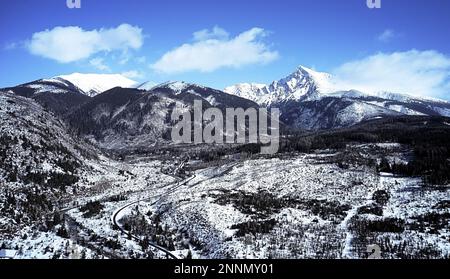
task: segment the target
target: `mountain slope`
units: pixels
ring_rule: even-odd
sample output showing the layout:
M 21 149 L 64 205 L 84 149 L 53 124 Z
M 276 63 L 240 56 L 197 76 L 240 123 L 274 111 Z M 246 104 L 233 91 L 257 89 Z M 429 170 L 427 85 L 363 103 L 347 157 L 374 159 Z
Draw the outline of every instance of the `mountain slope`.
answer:
M 326 129 L 350 126 L 364 120 L 390 116 L 409 115 L 450 116 L 450 102 L 428 98 L 419 98 L 406 95 L 386 92 L 381 92 L 373 94 L 368 94 L 354 90 L 347 91 L 338 89 L 330 74 L 317 72 L 302 66 L 300 66 L 294 73 L 269 85 L 255 84 L 241 84 L 228 87 L 224 90 L 230 94 L 248 98 L 263 106 L 279 108 L 282 114 L 282 119 L 287 124 L 295 128 L 308 129 Z
M 5 230 L 29 224 L 36 221 L 42 222 L 44 214 L 51 212 L 62 197 L 74 191 L 79 191 L 79 181 L 87 168 L 86 162 L 91 159 L 95 159 L 98 153 L 96 149 L 69 134 L 67 125 L 52 113 L 47 111 L 30 98 L 25 98 L 12 93 L 0 93 L 0 201 L 1 217 L 10 217 L 3 223 L 0 217 L 0 227 Z
M 52 79 L 43 79 L 8 88 L 0 89 L 1 92 L 6 92 L 33 99 L 44 107 L 58 114 L 63 115 L 71 111 L 75 108 L 87 102 L 90 98 L 83 93 L 77 86 L 66 80 L 59 78 Z
M 154 92 L 163 92 L 173 94 L 179 98 L 188 100 L 192 101 L 194 99 L 206 101 L 209 105 L 214 107 L 218 107 L 222 109 L 231 108 L 242 108 L 246 109 L 252 107 L 258 108 L 258 106 L 255 102 L 239 96 L 232 95 L 222 91 L 194 84 L 187 83 L 183 82 L 167 82 L 154 87 L 152 90 Z
M 68 120 L 71 126 L 76 128 L 80 133 L 85 134 L 93 135 L 97 137 L 100 136 L 102 130 L 129 105 L 138 99 L 143 96 L 143 92 L 136 89 L 126 89 L 118 87 L 109 90 L 92 98 L 85 104 L 68 116 Z
M 213 89 L 183 82 L 168 82 L 155 87 L 149 91 L 143 91 L 135 89 L 114 88 L 93 98 L 69 116 L 71 126 L 84 136 L 88 137 L 93 142 L 106 149 L 119 149 L 139 147 L 148 147 L 158 144 L 170 143 L 170 133 L 173 126 L 171 116 L 174 109 L 193 112 L 193 105 L 195 100 L 202 100 L 203 110 L 213 106 L 223 110 L 227 108 L 242 108 L 246 109 L 251 107 L 258 108 L 257 103 Z
M 281 120 L 287 125 L 291 127 L 309 130 L 318 130 L 331 129 L 351 126 L 366 120 L 389 116 L 399 116 L 403 114 L 401 113 L 372 104 L 347 98 L 342 98 L 326 97 L 319 100 L 305 101 L 291 101 L 280 104 L 282 108 Z
M 104 92 L 116 87 L 131 88 L 138 88 L 143 90 L 147 90 L 152 87 L 152 83 L 148 82 L 140 84 L 119 74 L 85 74 L 75 73 L 70 75 L 63 75 L 48 79 L 43 79 L 20 85 L 13 87 L 2 89 L 0 91 L 14 93 L 18 95 L 33 99 L 46 108 L 61 115 L 65 115 L 70 113 L 78 107 L 89 101 L 91 97 L 94 97 Z

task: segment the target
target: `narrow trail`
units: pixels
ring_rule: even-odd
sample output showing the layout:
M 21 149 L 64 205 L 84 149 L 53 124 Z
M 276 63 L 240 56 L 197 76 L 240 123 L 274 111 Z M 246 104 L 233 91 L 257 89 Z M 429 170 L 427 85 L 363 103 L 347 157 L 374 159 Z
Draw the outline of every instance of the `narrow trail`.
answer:
M 355 259 L 359 256 L 354 254 L 354 247 L 352 246 L 352 242 L 355 236 L 349 228 L 349 223 L 352 218 L 358 214 L 358 210 L 363 207 L 369 205 L 373 203 L 372 197 L 376 191 L 382 189 L 386 189 L 385 184 L 389 184 L 388 180 L 393 178 L 393 176 L 386 174 L 380 174 L 379 177 L 378 187 L 375 188 L 374 191 L 371 191 L 366 198 L 366 203 L 354 207 L 350 210 L 345 218 L 340 225 L 340 229 L 346 231 L 346 237 L 344 243 L 344 248 L 341 257 L 344 259 Z

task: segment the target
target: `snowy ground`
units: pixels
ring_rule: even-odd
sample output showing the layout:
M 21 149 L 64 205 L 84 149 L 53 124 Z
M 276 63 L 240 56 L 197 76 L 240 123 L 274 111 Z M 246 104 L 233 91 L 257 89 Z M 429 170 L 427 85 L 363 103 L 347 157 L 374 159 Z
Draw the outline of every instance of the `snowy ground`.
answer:
M 18 250 L 20 258 L 163 258 L 167 255 L 159 249 L 146 245 L 147 241 L 168 249 L 179 258 L 189 257 L 198 258 L 367 258 L 373 256 L 371 247 L 379 248 L 381 258 L 445 258 L 450 256 L 450 238 L 448 219 L 450 212 L 448 188 L 423 188 L 419 179 L 394 177 L 388 174 L 379 174 L 366 166 L 353 166 L 345 169 L 327 160 L 337 154 L 326 152 L 322 154 L 297 154 L 288 158 L 281 158 L 228 161 L 213 167 L 197 170 L 190 177 L 182 179 L 160 171 L 167 167 L 167 163 L 144 157 L 120 162 L 103 158 L 97 163 L 91 163 L 92 171 L 84 175 L 85 191 L 77 196 L 64 212 L 67 235 L 57 236 L 52 232 L 40 232 L 26 228 L 11 239 L 2 241 L 4 246 Z M 88 217 L 82 206 L 97 200 L 102 208 Z M 132 233 L 124 234 L 113 224 L 111 219 L 115 212 L 122 207 L 126 207 L 116 216 L 122 228 L 127 226 Z M 399 146 L 387 145 L 379 148 L 394 148 Z M 131 234 L 141 240 L 136 241 Z
M 196 240 L 197 246 L 193 247 L 195 256 L 202 258 L 363 258 L 371 257 L 368 248 L 376 244 L 381 250 L 381 257 L 389 258 L 416 257 L 430 257 L 448 257 L 450 250 L 448 224 L 442 224 L 438 230 L 431 233 L 427 221 L 421 221 L 424 228 L 415 228 L 416 219 L 431 213 L 448 214 L 448 206 L 445 202 L 450 196 L 447 188 L 437 189 L 423 188 L 419 179 L 393 177 L 386 174 L 379 175 L 364 167 L 343 170 L 333 164 L 320 163 L 316 160 L 328 155 L 300 155 L 293 159 L 259 159 L 198 171 L 195 176 L 188 184 L 165 196 L 156 203 L 154 199 L 146 206 L 153 211 L 162 211 L 162 222 L 175 230 L 182 228 L 190 232 L 190 237 Z M 268 212 L 261 214 L 259 205 L 255 201 L 260 193 L 269 193 L 275 204 L 264 204 Z M 257 229 L 240 236 L 236 225 L 252 222 Z M 373 196 L 376 191 L 389 194 L 389 199 L 384 205 L 376 205 Z M 257 224 L 272 219 L 277 223 L 267 232 L 258 230 Z M 391 219 L 401 219 L 401 228 L 397 230 L 390 227 Z M 237 196 L 247 195 L 246 204 L 240 204 L 232 200 Z M 380 208 L 381 212 L 366 210 L 371 207 Z M 280 206 L 277 201 L 292 200 Z M 444 205 L 436 209 L 440 202 Z M 368 224 L 364 220 L 372 220 Z

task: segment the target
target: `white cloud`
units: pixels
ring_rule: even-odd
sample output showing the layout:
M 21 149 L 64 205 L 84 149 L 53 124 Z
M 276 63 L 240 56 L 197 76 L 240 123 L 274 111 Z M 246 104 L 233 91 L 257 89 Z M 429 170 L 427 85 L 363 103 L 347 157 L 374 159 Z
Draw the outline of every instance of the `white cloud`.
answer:
M 396 38 L 396 34 L 393 30 L 389 29 L 384 30 L 382 33 L 377 36 L 377 40 L 383 42 L 387 43 L 387 42 L 391 41 L 395 36 Z
M 229 33 L 225 30 L 217 26 L 215 26 L 212 31 L 208 30 L 209 29 L 204 29 L 193 33 L 194 40 L 197 41 L 202 41 L 211 39 L 226 40 L 229 38 Z
M 118 64 L 119 63 L 120 65 L 124 65 L 128 63 L 133 56 L 126 50 L 124 50 L 119 58 Z
M 409 94 L 419 96 L 441 97 L 448 98 L 450 93 L 450 57 L 433 50 L 425 51 L 411 50 L 405 52 L 383 53 L 379 53 L 360 60 L 352 61 L 344 64 L 333 71 L 337 83 L 340 88 L 350 89 L 354 89 L 370 93 L 384 91 Z
M 94 58 L 89 61 L 90 65 L 101 71 L 110 71 L 110 68 L 104 63 L 104 59 L 102 58 Z
M 19 44 L 14 42 L 9 42 L 11 43 L 7 43 L 5 44 L 3 49 L 6 50 L 13 50 L 17 48 Z
M 212 31 L 205 30 L 199 31 L 194 33 L 194 43 L 184 44 L 166 53 L 155 63 L 150 67 L 156 71 L 169 74 L 192 71 L 211 72 L 221 68 L 238 68 L 246 65 L 255 64 L 264 64 L 276 60 L 279 56 L 278 52 L 271 50 L 261 39 L 267 35 L 266 30 L 259 28 L 253 28 L 240 34 L 235 37 L 230 39 L 227 32 L 219 27 L 215 27 Z
M 117 50 L 126 51 L 129 49 L 139 49 L 143 44 L 143 36 L 141 28 L 127 24 L 122 24 L 116 28 L 93 30 L 87 31 L 77 26 L 60 27 L 56 27 L 50 30 L 34 33 L 27 45 L 28 49 L 32 54 L 55 60 L 61 63 L 68 63 L 88 58 L 93 55 L 100 52 L 109 52 Z

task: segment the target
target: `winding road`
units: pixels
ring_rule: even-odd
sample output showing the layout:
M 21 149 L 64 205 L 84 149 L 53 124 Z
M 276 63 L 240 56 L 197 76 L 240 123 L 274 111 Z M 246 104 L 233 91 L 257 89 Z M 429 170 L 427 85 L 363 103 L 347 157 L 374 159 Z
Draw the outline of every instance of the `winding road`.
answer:
M 133 235 L 128 231 L 123 228 L 118 221 L 118 215 L 124 210 L 134 205 L 135 205 L 144 200 L 141 200 L 130 203 L 122 207 L 115 211 L 111 218 L 111 219 L 113 223 L 119 230 L 125 234 L 129 234 L 133 240 L 138 241 L 138 242 L 142 239 L 137 236 Z M 165 248 L 158 245 L 154 243 L 150 242 L 149 245 L 154 248 L 166 254 L 168 258 L 177 259 L 179 258 Z
M 167 187 L 172 187 L 168 191 L 163 194 L 161 194 L 147 198 L 134 201 L 127 204 L 123 206 L 118 209 L 112 214 L 111 219 L 112 223 L 123 233 L 131 236 L 132 240 L 139 241 L 142 239 L 138 236 L 132 235 L 131 232 L 124 229 L 119 222 L 119 216 L 121 212 L 141 202 L 148 202 L 154 200 L 151 205 L 155 205 L 160 201 L 162 197 L 173 193 L 183 186 L 187 185 L 189 182 L 197 177 L 197 175 L 193 175 L 193 176 L 182 181 L 177 182 Z M 167 258 L 178 259 L 178 257 L 172 253 L 172 252 L 165 248 L 160 246 L 155 243 L 150 242 L 149 245 L 154 248 L 166 254 Z M 212 176 L 207 179 L 211 179 L 216 177 L 222 175 L 233 168 L 238 163 L 233 163 L 224 170 L 218 174 Z M 196 182 L 194 186 L 200 183 L 201 182 Z
M 140 237 L 131 234 L 131 232 L 126 230 L 120 225 L 118 215 L 123 211 L 141 202 L 150 201 L 156 199 L 151 205 L 155 205 L 160 200 L 159 198 L 163 195 L 159 195 L 151 197 L 144 199 L 140 199 L 136 201 L 127 204 L 118 209 L 112 214 L 111 219 L 112 222 L 122 233 L 130 235 L 132 239 L 136 241 L 140 241 L 141 239 Z M 154 248 L 166 254 L 167 258 L 178 259 L 173 253 L 165 248 L 160 246 L 155 243 L 150 242 L 149 245 Z M 174 192 L 180 187 L 187 184 L 190 181 L 196 177 L 196 175 L 180 182 L 173 184 L 173 188 L 164 194 L 165 196 Z

